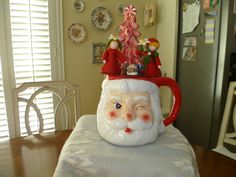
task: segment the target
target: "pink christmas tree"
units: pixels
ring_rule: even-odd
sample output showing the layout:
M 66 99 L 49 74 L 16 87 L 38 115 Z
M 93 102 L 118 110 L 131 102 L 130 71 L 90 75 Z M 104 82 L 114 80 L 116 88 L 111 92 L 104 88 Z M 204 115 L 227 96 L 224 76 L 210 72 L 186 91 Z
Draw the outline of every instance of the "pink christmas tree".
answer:
M 131 5 L 128 5 L 124 10 L 124 21 L 120 26 L 119 39 L 121 42 L 123 51 L 122 49 L 122 51 L 124 56 L 126 57 L 129 64 L 136 64 L 140 63 L 139 60 L 139 58 L 136 53 L 137 47 L 139 42 L 137 38 L 142 34 L 138 31 L 139 26 L 136 23 L 136 12 L 137 12 L 135 7 Z

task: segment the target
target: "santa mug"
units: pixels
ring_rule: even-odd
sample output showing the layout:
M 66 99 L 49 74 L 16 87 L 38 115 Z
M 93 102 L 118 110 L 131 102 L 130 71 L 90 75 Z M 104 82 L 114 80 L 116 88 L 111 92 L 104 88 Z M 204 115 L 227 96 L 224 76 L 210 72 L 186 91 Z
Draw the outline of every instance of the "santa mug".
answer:
M 97 111 L 97 125 L 99 133 L 105 140 L 115 145 L 128 146 L 134 146 L 143 145 L 154 141 L 164 129 L 164 127 L 169 125 L 176 119 L 180 109 L 181 97 L 180 89 L 174 80 L 166 77 L 148 78 L 119 78 L 111 77 L 104 80 L 102 84 L 102 91 Z M 160 86 L 166 86 L 170 88 L 173 96 L 173 106 L 167 118 L 163 118 L 160 102 Z

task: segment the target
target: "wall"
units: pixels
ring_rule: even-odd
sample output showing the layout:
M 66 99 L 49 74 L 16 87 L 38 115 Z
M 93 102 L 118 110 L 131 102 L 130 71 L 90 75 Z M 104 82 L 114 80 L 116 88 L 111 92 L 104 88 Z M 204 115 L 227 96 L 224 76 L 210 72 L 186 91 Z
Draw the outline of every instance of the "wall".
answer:
M 178 8 L 179 0 L 172 1 L 162 0 L 157 0 L 157 38 L 159 39 L 160 43 L 160 47 L 159 51 L 162 64 L 162 72 L 166 73 L 168 77 L 175 78 L 176 68 L 176 55 L 177 51 L 178 19 Z M 161 88 L 163 112 L 165 114 L 170 111 L 172 102 L 171 99 L 170 91 L 166 88 Z
M 103 79 L 103 75 L 99 72 L 102 65 L 100 64 L 92 64 L 92 42 L 106 42 L 109 35 L 114 33 L 115 29 L 123 22 L 123 16 L 119 15 L 117 8 L 119 4 L 127 5 L 131 4 L 137 7 L 137 21 L 140 26 L 139 30 L 142 34 L 141 38 L 156 36 L 156 24 L 153 26 L 145 28 L 143 26 L 143 15 L 144 5 L 148 3 L 153 3 L 156 7 L 156 0 L 145 0 L 147 1 L 139 0 L 83 0 L 85 7 L 84 11 L 78 13 L 72 6 L 74 0 L 63 0 L 63 13 L 64 47 L 65 69 L 66 80 L 67 80 L 80 86 L 81 114 L 95 114 L 100 95 L 101 89 L 101 83 Z M 107 31 L 101 32 L 96 30 L 92 25 L 90 21 L 90 15 L 93 9 L 100 6 L 102 6 L 110 10 L 113 18 L 113 22 L 111 28 Z M 87 39 L 83 43 L 77 44 L 74 43 L 69 40 L 67 32 L 68 28 L 72 23 L 81 23 L 86 29 L 88 34 Z

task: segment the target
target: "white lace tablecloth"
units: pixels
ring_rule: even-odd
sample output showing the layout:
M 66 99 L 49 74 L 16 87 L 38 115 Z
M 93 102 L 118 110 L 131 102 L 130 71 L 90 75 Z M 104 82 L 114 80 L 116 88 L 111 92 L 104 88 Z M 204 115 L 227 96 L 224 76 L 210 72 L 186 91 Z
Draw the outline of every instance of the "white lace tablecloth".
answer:
M 153 143 L 135 147 L 124 147 L 112 145 L 101 138 L 97 130 L 96 115 L 85 115 L 80 118 L 75 128 L 66 142 L 60 154 L 59 161 L 54 174 L 54 177 L 198 177 L 198 171 L 194 153 L 190 145 L 186 139 L 177 129 L 172 126 L 168 126 L 162 134 Z

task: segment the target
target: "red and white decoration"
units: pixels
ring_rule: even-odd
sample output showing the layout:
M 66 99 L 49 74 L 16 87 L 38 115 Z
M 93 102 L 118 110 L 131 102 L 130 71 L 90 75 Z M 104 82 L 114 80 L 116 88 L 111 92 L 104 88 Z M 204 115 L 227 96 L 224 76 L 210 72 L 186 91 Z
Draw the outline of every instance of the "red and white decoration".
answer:
M 122 49 L 123 54 L 126 58 L 129 64 L 135 64 L 140 63 L 139 58 L 136 53 L 137 47 L 139 42 L 137 38 L 142 34 L 138 31 L 139 26 L 136 23 L 136 13 L 137 11 L 135 7 L 131 5 L 128 5 L 124 10 L 124 21 L 120 26 L 119 38 L 121 42 L 123 50 Z

